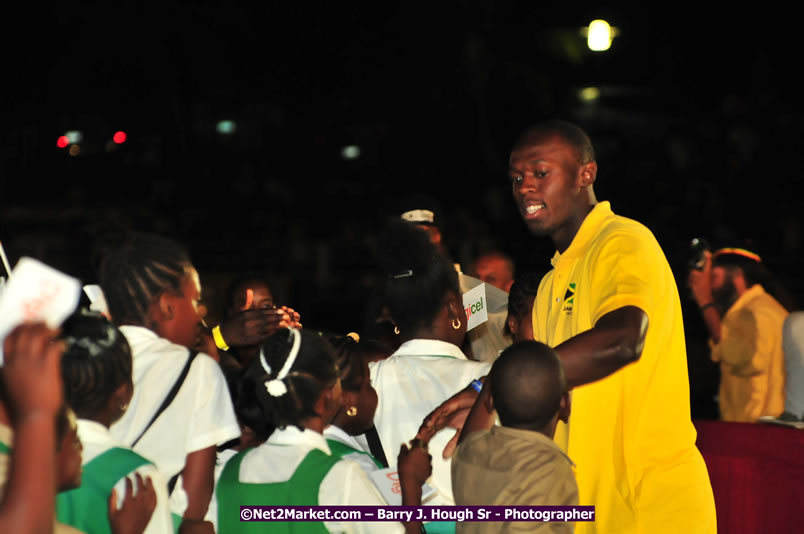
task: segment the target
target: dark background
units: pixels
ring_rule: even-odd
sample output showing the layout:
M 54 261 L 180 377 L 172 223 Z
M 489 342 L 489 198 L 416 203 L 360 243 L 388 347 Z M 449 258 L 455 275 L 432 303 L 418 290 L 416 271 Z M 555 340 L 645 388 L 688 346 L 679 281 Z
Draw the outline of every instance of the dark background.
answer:
M 221 288 L 232 274 L 245 268 L 267 273 L 280 301 L 299 309 L 306 325 L 335 330 L 359 329 L 363 301 L 372 284 L 371 253 L 375 232 L 385 216 L 399 214 L 409 193 L 427 192 L 439 203 L 438 216 L 452 258 L 466 266 L 478 253 L 497 248 L 511 255 L 520 269 L 547 270 L 552 249 L 549 240 L 531 237 L 514 209 L 505 173 L 509 148 L 523 126 L 548 118 L 567 118 L 585 127 L 596 146 L 600 170 L 595 188 L 599 200 L 611 200 L 615 212 L 638 219 L 654 231 L 676 273 L 685 307 L 691 367 L 705 385 L 713 383 L 705 352 L 703 327 L 684 287 L 690 238 L 701 235 L 713 242 L 747 238 L 800 302 L 804 296 L 802 242 L 800 31 L 794 12 L 728 12 L 708 15 L 666 4 L 631 8 L 548 7 L 539 2 L 309 3 L 166 2 L 158 7 L 131 3 L 121 6 L 77 1 L 7 13 L 0 23 L 3 62 L 0 134 L 0 236 L 12 263 L 29 254 L 92 283 L 93 234 L 109 223 L 167 235 L 187 244 L 199 270 L 212 317 L 218 316 Z M 590 52 L 579 30 L 595 18 L 605 18 L 620 31 L 608 52 Z M 80 130 L 84 137 L 77 157 L 55 144 L 67 130 Z M 129 134 L 126 142 L 110 152 L 105 146 L 118 129 Z M 226 136 L 215 131 L 218 120 L 235 120 L 236 132 Z M 360 147 L 359 159 L 344 160 L 340 150 L 349 144 Z M 600 98 L 586 102 L 578 95 L 586 87 L 597 87 Z

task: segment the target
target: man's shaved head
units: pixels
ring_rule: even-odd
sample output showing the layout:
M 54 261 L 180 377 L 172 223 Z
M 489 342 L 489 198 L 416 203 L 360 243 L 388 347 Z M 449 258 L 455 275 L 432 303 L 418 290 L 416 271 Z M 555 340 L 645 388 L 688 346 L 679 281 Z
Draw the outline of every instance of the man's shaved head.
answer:
M 522 132 L 514 145 L 514 150 L 530 143 L 535 140 L 539 140 L 554 137 L 558 137 L 575 149 L 579 159 L 579 163 L 583 164 L 591 161 L 595 161 L 595 153 L 590 139 L 584 130 L 574 124 L 567 121 L 559 120 L 552 120 L 532 125 Z

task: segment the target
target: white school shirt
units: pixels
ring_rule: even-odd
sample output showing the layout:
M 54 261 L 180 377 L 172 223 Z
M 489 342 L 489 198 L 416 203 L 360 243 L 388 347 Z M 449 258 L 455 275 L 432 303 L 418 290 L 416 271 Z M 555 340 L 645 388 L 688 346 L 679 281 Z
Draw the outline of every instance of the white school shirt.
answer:
M 249 451 L 242 461 L 238 478 L 240 482 L 255 484 L 282 483 L 290 479 L 300 464 L 311 450 L 318 449 L 331 456 L 331 452 L 324 436 L 312 430 L 301 431 L 292 425 L 282 429 L 276 429 L 263 444 Z M 318 501 L 321 506 L 355 506 L 360 505 L 385 506 L 386 502 L 360 466 L 351 460 L 341 459 L 331 468 L 319 486 Z M 324 526 L 332 533 L 362 534 L 375 533 L 404 533 L 404 528 L 401 523 L 387 522 L 333 522 L 325 521 Z M 213 522 L 217 530 L 217 514 Z M 270 505 L 273 503 L 265 502 L 260 505 Z M 216 501 L 216 491 L 212 499 Z M 214 505 L 217 510 L 217 501 Z
M 174 532 L 167 491 L 167 483 L 165 478 L 153 465 L 145 464 L 136 469 L 126 477 L 121 478 L 115 485 L 119 506 L 126 494 L 126 478 L 131 479 L 134 488 L 136 485 L 136 480 L 133 473 L 139 473 L 145 479 L 150 477 L 156 494 L 156 507 L 143 534 L 170 534 Z M 118 448 L 131 449 L 112 437 L 105 425 L 86 419 L 77 419 L 77 433 L 83 447 L 82 456 L 82 466 L 86 465 L 94 459 L 112 448 Z M 97 513 L 106 514 L 106 509 L 97 511 Z
M 152 461 L 167 480 L 183 470 L 188 453 L 219 445 L 238 437 L 240 433 L 225 378 L 218 364 L 206 354 L 199 353 L 193 362 L 183 384 L 171 404 L 159 417 L 132 450 Z M 152 418 L 181 373 L 189 355 L 188 349 L 162 338 L 148 328 L 126 325 L 120 327 L 131 348 L 133 359 L 132 371 L 134 386 L 133 396 L 125 415 L 112 425 L 110 430 L 113 437 L 130 446 Z M 180 479 L 170 497 L 172 512 L 182 516 L 187 506 L 187 498 Z
M 226 463 L 240 452 L 235 449 L 229 448 L 217 453 L 216 462 L 214 473 L 214 486 L 216 487 Z M 204 519 L 212 523 L 217 527 L 217 502 L 214 491 L 211 499 Z
M 362 451 L 368 454 L 363 454 L 359 452 L 350 453 L 343 456 L 344 459 L 352 460 L 359 464 L 367 475 L 380 469 L 370 455 L 370 450 L 367 450 L 355 437 L 348 434 L 340 428 L 334 425 L 331 425 L 325 428 L 323 435 L 326 440 L 333 440 L 344 444 L 358 451 Z
M 471 381 L 487 374 L 491 366 L 490 362 L 469 361 L 457 345 L 438 340 L 416 339 L 405 342 L 389 358 L 369 364 L 371 382 L 378 394 L 378 402 L 374 422 L 390 467 L 396 467 L 398 454 L 402 443 L 407 443 L 415 437 L 425 417 L 443 402 L 469 385 Z M 428 448 L 432 458 L 432 475 L 428 482 L 438 493 L 426 504 L 441 505 L 454 505 L 451 483 L 451 459 L 444 460 L 442 454 L 447 443 L 456 433 L 455 429 L 445 428 L 433 437 Z

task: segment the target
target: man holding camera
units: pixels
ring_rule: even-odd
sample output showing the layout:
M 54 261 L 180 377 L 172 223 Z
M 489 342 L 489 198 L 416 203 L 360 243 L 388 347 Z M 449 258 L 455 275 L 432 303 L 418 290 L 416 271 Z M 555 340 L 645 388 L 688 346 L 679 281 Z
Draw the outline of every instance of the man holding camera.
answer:
M 720 362 L 721 378 L 719 393 L 719 408 L 722 421 L 756 422 L 760 416 L 778 416 L 784 411 L 784 358 L 782 346 L 782 327 L 788 312 L 776 299 L 765 291 L 761 281 L 768 279 L 768 275 L 758 255 L 748 250 L 736 248 L 720 248 L 713 254 L 705 251 L 702 269 L 692 269 L 688 282 L 709 331 L 712 361 Z

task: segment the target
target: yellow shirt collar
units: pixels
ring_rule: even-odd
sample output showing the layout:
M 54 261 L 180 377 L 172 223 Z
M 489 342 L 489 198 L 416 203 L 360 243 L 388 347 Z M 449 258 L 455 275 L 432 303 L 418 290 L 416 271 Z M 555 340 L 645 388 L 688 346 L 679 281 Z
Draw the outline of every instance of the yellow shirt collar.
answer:
M 735 312 L 741 309 L 747 305 L 747 303 L 757 297 L 766 293 L 764 289 L 761 285 L 757 283 L 749 288 L 740 296 L 737 299 L 728 310 L 730 312 L 733 310 Z
M 551 260 L 552 267 L 555 267 L 561 257 L 572 257 L 582 255 L 585 251 L 589 242 L 596 236 L 598 228 L 606 218 L 613 215 L 609 201 L 598 202 L 586 216 L 568 248 L 562 254 L 557 251 Z

